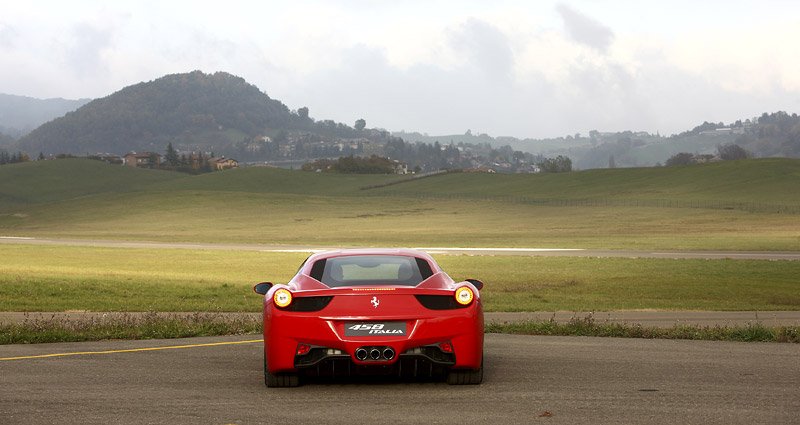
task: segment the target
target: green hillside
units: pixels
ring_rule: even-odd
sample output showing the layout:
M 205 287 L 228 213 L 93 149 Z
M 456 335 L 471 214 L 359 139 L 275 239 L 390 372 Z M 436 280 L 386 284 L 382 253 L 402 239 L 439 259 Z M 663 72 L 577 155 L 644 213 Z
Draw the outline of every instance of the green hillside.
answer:
M 465 197 L 525 197 L 533 199 L 563 199 L 680 200 L 684 201 L 701 200 L 741 202 L 766 202 L 778 204 L 800 204 L 800 160 L 779 158 L 730 161 L 681 167 L 602 169 L 560 174 L 518 174 L 512 175 L 465 173 L 446 174 L 370 190 L 369 192 L 385 195 L 436 196 L 458 195 Z
M 229 170 L 224 172 L 204 174 L 174 180 L 161 185 L 153 186 L 153 189 L 173 191 L 191 190 L 196 191 L 267 193 L 329 196 L 340 195 L 356 195 L 360 194 L 359 188 L 368 185 L 378 185 L 405 179 L 406 177 L 395 175 L 364 175 L 305 172 L 268 167 L 251 167 Z
M 60 201 L 107 193 L 118 193 L 142 190 L 154 184 L 180 178 L 183 174 L 111 165 L 98 161 L 82 159 L 64 159 L 49 161 L 39 161 L 6 165 L 0 166 L 0 210 L 12 206 Z
M 394 175 L 354 175 L 311 173 L 267 167 L 254 167 L 229 170 L 222 172 L 197 175 L 189 175 L 167 171 L 134 168 L 107 164 L 102 162 L 83 159 L 63 159 L 52 161 L 40 161 L 0 166 L 0 208 L 25 204 L 50 203 L 94 196 L 136 192 L 149 197 L 172 193 L 203 191 L 239 193 L 263 193 L 334 196 L 341 195 L 357 195 L 361 193 L 359 189 L 366 185 L 378 185 L 406 178 Z
M 633 249 L 677 249 L 800 250 L 800 194 L 796 189 L 800 180 L 800 160 L 767 159 L 684 167 L 598 170 L 551 175 L 514 175 L 458 173 L 415 179 L 398 176 L 339 175 L 254 167 L 194 176 L 170 172 L 134 169 L 84 160 L 62 160 L 0 166 L 0 236 L 18 236 L 169 241 L 350 246 L 474 246 Z M 754 208 L 738 205 L 756 202 L 768 208 Z M 370 190 L 364 187 L 399 182 Z
M 786 204 L 800 204 L 800 160 L 780 158 L 722 162 L 681 167 L 606 169 L 554 174 L 515 174 L 453 173 L 416 179 L 406 176 L 314 173 L 267 167 L 251 167 L 198 175 L 108 165 L 98 161 L 71 159 L 13 164 L 0 167 L 0 195 L 5 202 L 24 203 L 51 202 L 98 194 L 142 191 L 163 192 L 198 191 L 264 193 L 327 196 L 406 196 L 483 198 L 520 197 L 524 199 L 555 199 L 574 200 L 597 199 L 636 200 L 671 199 L 691 201 L 700 200 Z

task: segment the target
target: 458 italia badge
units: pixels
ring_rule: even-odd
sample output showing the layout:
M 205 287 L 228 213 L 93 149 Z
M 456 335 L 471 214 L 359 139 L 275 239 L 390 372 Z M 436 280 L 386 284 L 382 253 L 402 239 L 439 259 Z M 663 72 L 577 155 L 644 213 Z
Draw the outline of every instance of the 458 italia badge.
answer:
M 379 323 L 371 322 L 369 323 L 350 323 L 345 325 L 345 336 L 384 336 L 386 335 L 401 336 L 406 334 L 406 322 L 381 322 Z

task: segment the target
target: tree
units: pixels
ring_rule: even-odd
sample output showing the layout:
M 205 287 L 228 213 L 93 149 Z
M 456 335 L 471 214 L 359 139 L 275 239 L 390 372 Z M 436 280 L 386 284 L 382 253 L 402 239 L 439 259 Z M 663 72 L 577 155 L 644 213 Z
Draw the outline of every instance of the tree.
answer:
M 572 162 L 570 158 L 565 156 L 560 155 L 554 158 L 547 158 L 538 164 L 540 168 L 543 172 L 549 173 L 553 173 L 568 172 L 572 171 Z
M 314 171 L 319 170 L 323 172 L 332 172 L 350 174 L 391 174 L 395 172 L 395 163 L 387 158 L 373 155 L 368 158 L 358 157 L 352 156 L 341 157 L 335 161 L 328 159 L 320 159 L 310 163 L 305 164 L 301 167 L 305 171 Z
M 167 145 L 165 159 L 166 163 L 172 167 L 176 167 L 180 165 L 180 160 L 178 155 L 171 142 Z
M 309 108 L 307 107 L 302 107 L 297 110 L 299 116 L 302 120 L 306 120 L 309 119 Z
M 357 120 L 356 119 L 354 127 L 357 131 L 361 131 L 365 128 L 366 124 L 366 121 L 362 118 Z
M 289 135 L 287 131 L 282 129 L 282 130 L 278 131 L 274 137 L 272 138 L 272 142 L 277 143 L 283 142 L 287 140 L 288 136 Z
M 745 159 L 751 156 L 745 149 L 738 145 L 734 144 L 725 144 L 717 146 L 718 156 L 723 160 L 734 160 Z
M 613 155 L 612 154 L 609 158 L 609 163 L 608 168 L 616 168 L 615 159 Z
M 44 152 L 40 152 L 38 158 L 38 160 L 44 160 L 45 158 L 44 154 L 42 153 Z
M 150 163 L 152 168 L 159 168 L 160 165 L 159 160 L 159 155 L 155 153 L 151 153 L 150 156 Z
M 676 166 L 689 165 L 693 163 L 694 156 L 690 153 L 685 152 L 681 152 L 674 155 L 668 159 L 665 163 L 666 166 Z

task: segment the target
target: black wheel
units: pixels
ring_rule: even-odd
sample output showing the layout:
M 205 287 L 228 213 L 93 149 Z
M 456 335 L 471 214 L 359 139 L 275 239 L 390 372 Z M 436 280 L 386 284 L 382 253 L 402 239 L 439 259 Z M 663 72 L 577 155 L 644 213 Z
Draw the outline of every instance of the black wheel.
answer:
M 289 387 L 295 387 L 299 386 L 299 377 L 297 374 L 289 373 L 274 374 L 269 372 L 267 366 L 266 353 L 264 359 L 264 373 L 265 385 L 270 388 Z
M 478 370 L 452 370 L 448 372 L 447 379 L 447 383 L 451 385 L 477 385 L 482 383 L 483 377 L 483 359 L 481 365 Z

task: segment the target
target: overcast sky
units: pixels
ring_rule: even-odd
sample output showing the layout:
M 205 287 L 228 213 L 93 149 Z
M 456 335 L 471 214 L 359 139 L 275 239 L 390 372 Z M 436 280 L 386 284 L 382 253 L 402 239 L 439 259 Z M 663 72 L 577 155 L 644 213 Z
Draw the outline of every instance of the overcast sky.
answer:
M 352 123 L 362 116 L 370 127 L 444 134 L 485 132 L 494 136 L 549 137 L 590 131 L 642 130 L 667 134 L 686 130 L 705 120 L 726 122 L 780 110 L 800 113 L 800 1 L 636 1 L 467 1 L 369 1 L 365 0 L 317 1 L 80 1 L 0 0 L 0 93 L 37 97 L 92 98 L 107 96 L 125 86 L 171 74 L 199 69 L 205 72 L 225 71 L 242 77 L 292 109 L 308 106 L 312 117 Z

